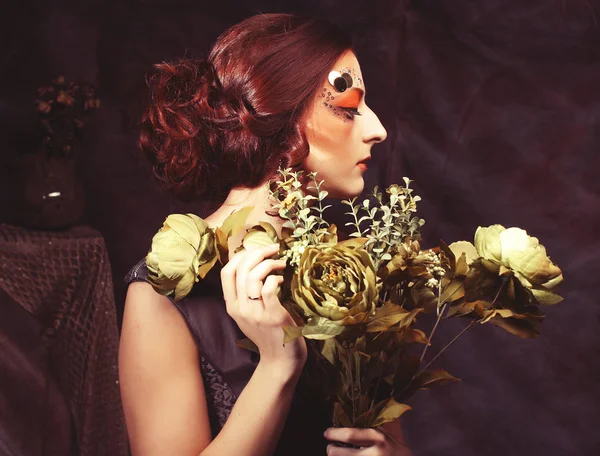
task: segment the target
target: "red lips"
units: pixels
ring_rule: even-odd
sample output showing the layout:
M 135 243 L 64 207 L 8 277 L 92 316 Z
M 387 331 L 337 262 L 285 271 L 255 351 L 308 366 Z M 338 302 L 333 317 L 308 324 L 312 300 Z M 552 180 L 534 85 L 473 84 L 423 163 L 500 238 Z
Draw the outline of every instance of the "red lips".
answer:
M 368 167 L 366 162 L 368 162 L 371 158 L 372 157 L 368 156 L 357 162 L 357 165 L 363 172 L 367 170 Z

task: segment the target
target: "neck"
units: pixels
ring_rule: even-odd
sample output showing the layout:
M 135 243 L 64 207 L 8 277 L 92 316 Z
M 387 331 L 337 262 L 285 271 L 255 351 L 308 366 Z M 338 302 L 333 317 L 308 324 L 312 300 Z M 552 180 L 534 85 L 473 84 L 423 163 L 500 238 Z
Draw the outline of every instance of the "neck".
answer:
M 212 214 L 206 218 L 207 223 L 213 227 L 220 226 L 223 222 L 231 213 L 248 206 L 254 206 L 246 221 L 245 225 L 248 229 L 262 221 L 271 223 L 280 236 L 284 220 L 277 216 L 267 214 L 273 209 L 269 197 L 269 190 L 266 183 L 255 188 L 242 187 L 234 188 L 229 193 L 223 204 Z

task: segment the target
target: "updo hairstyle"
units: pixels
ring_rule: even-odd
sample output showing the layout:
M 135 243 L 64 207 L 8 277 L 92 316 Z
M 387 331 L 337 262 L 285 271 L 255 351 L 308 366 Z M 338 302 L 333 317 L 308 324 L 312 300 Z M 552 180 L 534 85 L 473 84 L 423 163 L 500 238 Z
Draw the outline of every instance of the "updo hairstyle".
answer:
M 308 145 L 302 130 L 301 118 L 333 65 L 343 53 L 351 48 L 350 38 L 336 26 L 324 21 L 285 14 L 261 14 L 249 18 L 229 28 L 218 38 L 206 60 L 185 59 L 157 64 L 148 78 L 150 102 L 143 116 L 139 145 L 152 164 L 154 172 L 164 187 L 184 201 L 203 199 L 215 201 L 223 199 L 232 187 L 254 187 L 275 176 L 278 167 L 297 167 L 308 154 Z

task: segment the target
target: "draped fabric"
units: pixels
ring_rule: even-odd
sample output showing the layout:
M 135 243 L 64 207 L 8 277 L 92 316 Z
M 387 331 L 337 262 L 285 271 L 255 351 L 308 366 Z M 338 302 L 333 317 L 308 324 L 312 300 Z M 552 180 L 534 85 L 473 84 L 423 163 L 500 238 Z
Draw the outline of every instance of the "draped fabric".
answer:
M 53 233 L 20 229 L 7 225 L 0 225 L 0 289 L 1 309 L 0 352 L 2 359 L 1 391 L 4 398 L 0 414 L 0 448 L 10 455 L 110 455 L 120 456 L 129 453 L 118 386 L 117 365 L 118 333 L 111 273 L 103 239 L 93 230 L 82 227 L 67 233 Z
M 68 2 L 31 8 L 27 1 L 16 5 L 10 22 L 2 29 L 8 48 L 2 61 L 0 116 L 10 128 L 0 137 L 6 157 L 21 143 L 28 144 L 28 114 L 36 87 L 59 74 L 96 83 L 103 104 L 86 125 L 81 166 L 86 183 L 87 221 L 105 237 L 116 282 L 117 303 L 123 306 L 125 289 L 120 280 L 137 260 L 146 254 L 151 238 L 168 213 L 190 211 L 205 217 L 210 209 L 203 203 L 182 205 L 158 190 L 149 171 L 135 156 L 136 129 L 145 92 L 143 75 L 153 63 L 183 55 L 203 55 L 224 28 L 256 12 L 282 11 L 304 13 L 336 20 L 357 37 L 356 46 L 367 89 L 367 100 L 390 133 L 386 142 L 373 148 L 374 164 L 366 175 L 367 187 L 399 182 L 404 175 L 414 180 L 415 192 L 422 197 L 418 212 L 427 222 L 423 230 L 425 247 L 443 240 L 471 239 L 477 226 L 495 223 L 522 227 L 539 238 L 564 273 L 563 303 L 547 309 L 540 339 L 519 340 L 497 328 L 476 327 L 466 333 L 436 364 L 463 379 L 463 383 L 417 393 L 411 400 L 412 410 L 403 417 L 407 440 L 417 455 L 595 455 L 600 445 L 596 429 L 600 423 L 599 304 L 595 288 L 600 252 L 600 159 L 600 1 L 423 0 L 315 1 L 200 2 L 189 0 L 142 0 L 128 2 L 89 0 L 72 5 Z M 19 186 L 8 167 L 0 168 L 0 213 L 6 220 L 19 210 L 10 193 Z M 432 354 L 463 328 L 463 321 L 443 323 L 433 340 Z M 330 211 L 337 222 L 344 209 L 337 206 Z M 433 322 L 421 320 L 426 330 Z

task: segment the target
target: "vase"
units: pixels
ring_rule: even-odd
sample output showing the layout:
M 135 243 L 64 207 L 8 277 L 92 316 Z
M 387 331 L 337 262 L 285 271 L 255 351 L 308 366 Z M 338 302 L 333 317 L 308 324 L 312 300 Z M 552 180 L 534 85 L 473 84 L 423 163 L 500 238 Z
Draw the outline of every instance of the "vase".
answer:
M 22 163 L 23 168 L 22 191 L 22 210 L 20 220 L 21 224 L 35 229 L 50 230 L 69 228 L 81 220 L 85 207 L 85 200 L 82 182 L 77 170 L 77 162 L 75 158 L 53 157 L 41 152 L 36 154 L 29 155 Z

